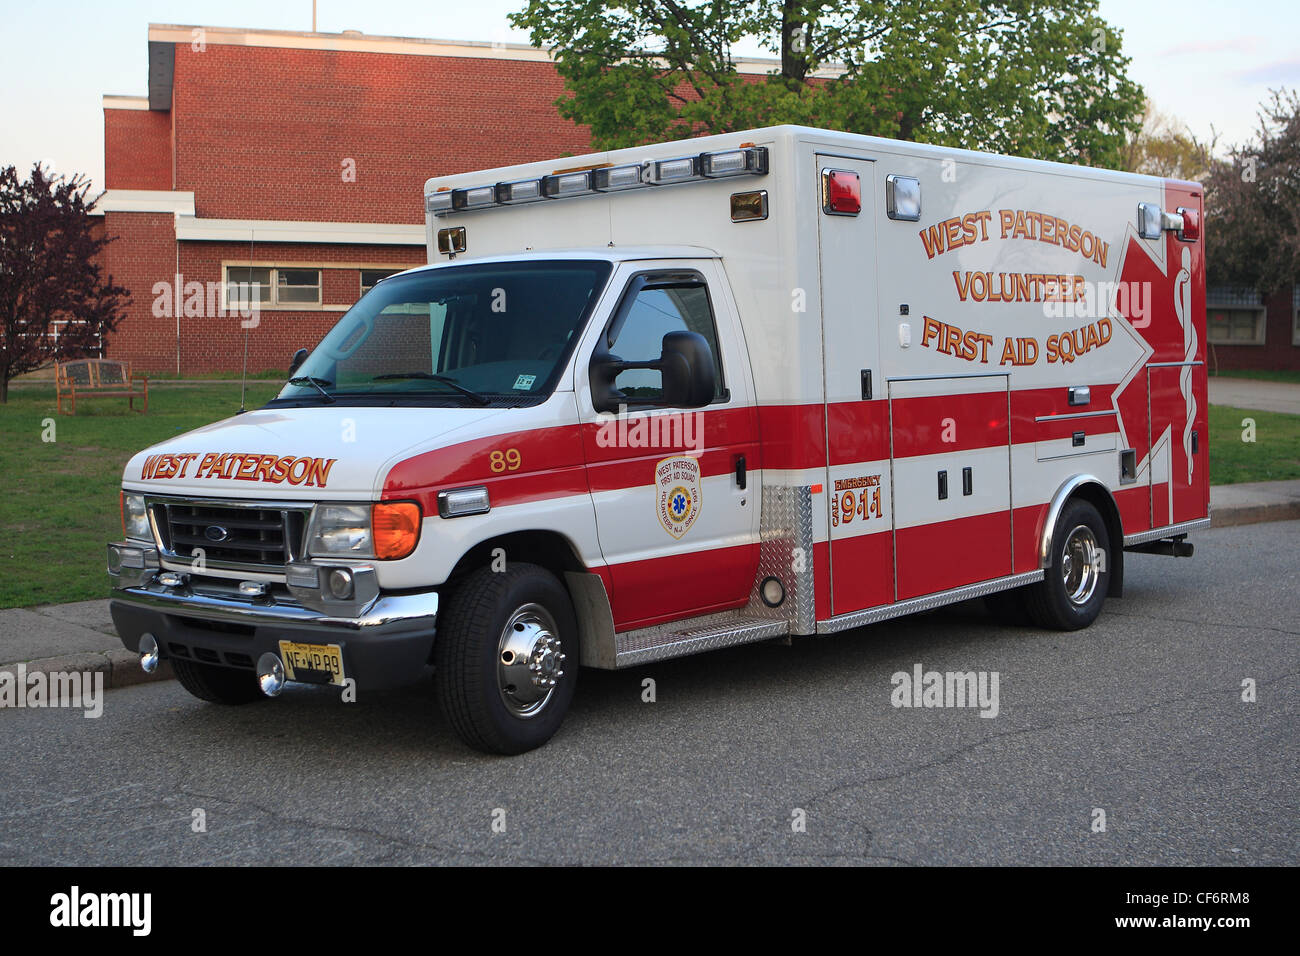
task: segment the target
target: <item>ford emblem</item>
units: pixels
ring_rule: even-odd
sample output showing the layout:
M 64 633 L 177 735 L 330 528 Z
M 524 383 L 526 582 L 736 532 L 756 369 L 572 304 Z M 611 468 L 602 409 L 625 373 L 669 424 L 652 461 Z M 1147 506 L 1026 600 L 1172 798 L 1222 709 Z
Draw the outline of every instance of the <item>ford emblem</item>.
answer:
M 210 541 L 216 543 L 223 542 L 229 538 L 229 532 L 224 526 L 213 525 L 206 528 L 203 535 Z

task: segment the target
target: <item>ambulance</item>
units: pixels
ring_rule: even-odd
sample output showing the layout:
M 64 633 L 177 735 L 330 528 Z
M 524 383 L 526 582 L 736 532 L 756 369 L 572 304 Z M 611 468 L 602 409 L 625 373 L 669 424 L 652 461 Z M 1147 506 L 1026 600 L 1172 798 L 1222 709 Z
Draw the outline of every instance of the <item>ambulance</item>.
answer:
M 167 660 L 185 689 L 205 700 L 237 705 L 275 695 L 288 683 L 332 685 L 343 697 L 432 676 L 443 713 L 470 747 L 513 754 L 544 744 L 560 727 L 583 667 L 617 669 L 750 642 L 824 635 L 983 596 L 998 615 L 1064 631 L 1087 626 L 1122 588 L 1126 552 L 1191 555 L 1187 534 L 1209 525 L 1206 347 L 1202 190 L 1198 184 L 786 125 L 429 179 L 424 194 L 429 264 L 379 281 L 312 350 L 297 353 L 284 389 L 264 407 L 165 441 L 132 457 L 122 479 L 123 539 L 108 546 L 114 625 L 147 671 Z

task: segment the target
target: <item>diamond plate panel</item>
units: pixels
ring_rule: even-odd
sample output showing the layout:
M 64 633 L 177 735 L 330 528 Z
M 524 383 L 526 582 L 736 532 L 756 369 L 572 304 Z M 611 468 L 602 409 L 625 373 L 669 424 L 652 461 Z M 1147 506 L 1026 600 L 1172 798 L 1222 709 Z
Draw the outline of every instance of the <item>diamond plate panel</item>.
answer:
M 750 617 L 787 621 L 793 634 L 813 634 L 816 630 L 814 597 L 813 512 L 811 487 L 764 485 L 762 491 L 762 511 L 760 521 L 760 558 L 753 592 L 745 613 Z M 769 576 L 777 577 L 785 586 L 786 598 L 777 608 L 768 607 L 761 599 L 760 584 Z

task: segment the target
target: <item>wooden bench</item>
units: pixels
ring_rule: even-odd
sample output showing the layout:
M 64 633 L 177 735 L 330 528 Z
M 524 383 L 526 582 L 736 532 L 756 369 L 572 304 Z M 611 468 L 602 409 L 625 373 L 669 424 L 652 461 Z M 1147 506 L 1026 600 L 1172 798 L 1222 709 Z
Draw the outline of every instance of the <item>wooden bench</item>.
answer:
M 148 413 L 148 377 L 132 375 L 129 362 L 89 358 L 55 363 L 57 413 L 64 414 L 63 398 L 69 398 L 69 414 L 75 415 L 76 395 L 111 395 L 128 397 L 129 408 L 134 411 L 134 400 L 137 396 L 143 399 L 142 413 Z

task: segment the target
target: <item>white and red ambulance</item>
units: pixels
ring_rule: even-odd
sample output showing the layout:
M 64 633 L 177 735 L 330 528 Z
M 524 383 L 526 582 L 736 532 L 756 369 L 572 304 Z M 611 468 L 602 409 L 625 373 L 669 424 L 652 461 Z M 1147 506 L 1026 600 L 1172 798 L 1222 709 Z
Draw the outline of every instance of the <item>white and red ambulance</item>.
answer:
M 1209 524 L 1202 187 L 1190 183 L 795 127 L 776 127 L 431 179 L 424 193 L 430 265 L 381 280 L 291 372 L 288 384 L 268 406 L 163 442 L 130 460 L 123 479 L 123 540 L 108 547 L 114 623 L 147 669 L 169 659 L 184 687 L 203 699 L 234 703 L 276 694 L 287 681 L 367 688 L 419 678 L 431 667 L 449 721 L 471 746 L 512 753 L 540 745 L 556 731 L 574 691 L 579 665 L 612 669 L 751 641 L 834 632 L 978 596 L 1046 627 L 1086 627 L 1122 585 L 1124 551 L 1191 554 L 1185 535 Z

